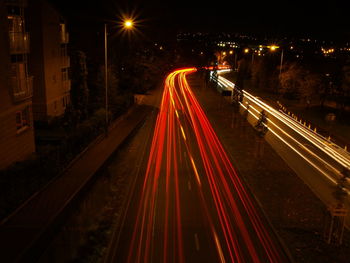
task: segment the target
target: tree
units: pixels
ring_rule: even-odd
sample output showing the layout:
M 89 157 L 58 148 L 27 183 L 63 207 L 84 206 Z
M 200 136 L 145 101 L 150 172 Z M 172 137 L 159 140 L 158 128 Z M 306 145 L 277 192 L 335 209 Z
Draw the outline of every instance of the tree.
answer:
M 280 92 L 287 98 L 291 99 L 295 99 L 299 97 L 298 91 L 299 81 L 299 77 L 301 73 L 299 68 L 296 63 L 291 63 L 293 64 L 288 64 L 284 66 L 284 71 L 281 73 L 280 78 Z
M 87 118 L 88 113 L 89 95 L 89 91 L 87 82 L 88 72 L 86 62 L 86 56 L 84 52 L 77 50 L 71 52 L 70 56 L 71 58 L 71 98 L 72 106 L 71 111 L 76 111 L 77 116 L 80 121 Z
M 297 99 L 304 103 L 308 106 L 313 95 L 315 95 L 322 85 L 322 80 L 321 75 L 310 71 L 306 69 L 300 65 L 294 62 L 289 64 L 285 65 L 285 70 L 281 73 L 280 80 L 281 92 L 286 98 L 293 99 Z
M 311 72 L 303 70 L 302 78 L 301 81 L 301 85 L 299 88 L 299 92 L 301 97 L 307 105 L 308 106 L 309 106 L 312 96 L 316 93 L 322 82 L 320 74 L 318 74 Z
M 350 105 L 350 61 L 348 61 L 342 68 L 342 73 L 340 89 L 340 93 L 338 99 L 339 108 L 343 111 L 346 105 Z
M 244 84 L 245 80 L 249 79 L 250 75 L 250 72 L 249 63 L 246 58 L 242 58 L 238 63 L 238 70 L 236 84 L 239 89 L 244 89 Z
M 255 59 L 254 63 L 251 64 L 251 73 L 252 83 L 253 87 L 254 87 L 258 89 L 270 92 L 276 92 L 276 88 L 278 87 L 277 74 L 276 76 L 277 72 L 276 64 L 273 57 L 271 56 L 267 56 L 263 57 L 260 57 Z
M 107 89 L 108 107 L 108 111 L 111 116 L 111 120 L 115 118 L 125 111 L 130 105 L 132 100 L 132 95 L 131 91 L 121 89 L 120 81 L 118 76 L 119 76 L 115 65 L 108 65 L 108 85 Z M 91 99 L 94 104 L 94 112 L 98 111 L 97 110 L 105 108 L 106 104 L 105 97 L 106 93 L 105 80 L 105 67 L 100 65 L 98 72 L 96 81 L 94 87 L 94 93 L 95 97 Z

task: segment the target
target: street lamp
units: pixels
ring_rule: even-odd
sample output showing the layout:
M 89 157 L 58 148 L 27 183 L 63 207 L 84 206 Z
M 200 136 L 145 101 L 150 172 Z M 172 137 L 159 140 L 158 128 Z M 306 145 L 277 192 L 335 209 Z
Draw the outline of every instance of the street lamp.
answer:
M 105 23 L 104 26 L 104 50 L 105 70 L 105 115 L 105 125 L 106 125 L 105 129 L 106 137 L 108 134 L 108 125 L 109 121 L 108 112 L 108 72 L 107 47 L 107 23 Z M 123 24 L 123 28 L 128 30 L 133 28 L 133 21 L 130 19 L 126 19 Z
M 281 53 L 280 64 L 279 73 L 279 77 L 280 79 L 282 69 L 283 61 L 284 51 L 282 48 Z M 271 46 L 269 46 L 269 47 L 272 52 L 281 47 L 274 45 Z
M 127 20 L 125 20 L 124 24 L 124 28 L 127 28 L 128 29 L 133 27 L 133 21 L 129 19 Z
M 284 50 L 282 47 L 281 52 L 280 62 L 279 73 L 279 81 L 281 78 L 282 68 L 283 64 L 284 54 Z M 269 47 L 272 52 L 279 48 L 279 46 L 273 45 Z

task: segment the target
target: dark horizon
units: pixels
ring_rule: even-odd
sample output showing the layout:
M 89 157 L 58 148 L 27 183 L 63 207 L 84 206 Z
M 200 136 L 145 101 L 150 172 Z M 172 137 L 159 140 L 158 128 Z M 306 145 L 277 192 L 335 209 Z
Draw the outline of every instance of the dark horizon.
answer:
M 50 0 L 67 18 L 76 27 L 85 27 L 87 23 L 96 24 L 117 19 L 124 15 L 132 15 L 139 23 L 141 33 L 151 38 L 173 38 L 178 32 L 224 32 L 231 33 L 238 32 L 280 37 L 289 36 L 304 36 L 345 41 L 349 38 L 350 33 L 348 29 L 350 25 L 346 14 L 349 4 L 336 1 L 332 4 L 326 5 L 319 3 L 292 1 L 261 3 L 256 2 L 242 3 L 222 2 L 216 5 L 208 3 L 202 3 L 179 1 L 172 5 L 156 0 L 149 1 L 145 4 L 141 1 L 115 1 L 107 0 L 82 3 L 78 1 L 73 2 L 66 0 Z

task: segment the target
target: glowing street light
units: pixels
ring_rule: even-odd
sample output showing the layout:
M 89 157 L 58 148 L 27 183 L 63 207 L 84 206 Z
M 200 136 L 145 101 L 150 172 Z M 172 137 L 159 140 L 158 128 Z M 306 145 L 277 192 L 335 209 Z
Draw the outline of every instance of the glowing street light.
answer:
M 274 51 L 279 48 L 279 46 L 273 45 L 269 47 L 271 51 Z
M 245 48 L 244 51 L 244 53 L 249 53 L 249 49 L 247 48 Z
M 125 21 L 124 24 L 124 28 L 129 29 L 133 27 L 133 21 L 129 19 Z

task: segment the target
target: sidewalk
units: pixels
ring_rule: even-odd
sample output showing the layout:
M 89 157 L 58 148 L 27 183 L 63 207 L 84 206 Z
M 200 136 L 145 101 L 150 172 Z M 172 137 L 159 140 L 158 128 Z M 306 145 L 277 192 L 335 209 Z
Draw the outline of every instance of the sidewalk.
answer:
M 261 140 L 253 128 L 239 112 L 225 100 L 212 88 L 203 88 L 203 82 L 195 75 L 189 79 L 189 83 L 224 147 L 231 158 L 232 163 L 260 204 L 271 223 L 288 248 L 296 262 L 301 263 L 317 262 L 321 263 L 348 263 L 350 256 L 350 233 L 346 232 L 343 245 L 339 247 L 329 245 L 323 240 L 324 220 L 327 213 L 326 208 L 323 204 L 270 146 L 265 140 Z
M 126 117 L 121 119 L 115 124 L 111 126 L 108 136 L 103 138 L 90 148 L 83 154 L 59 177 L 50 183 L 41 191 L 37 193 L 0 225 L 0 236 L 1 258 L 1 262 L 35 262 L 38 256 L 45 247 L 45 244 L 50 241 L 64 219 L 69 210 L 74 209 L 73 205 L 85 188 L 92 180 L 97 171 L 124 141 L 142 122 L 150 112 L 152 107 L 144 105 L 134 107 Z

